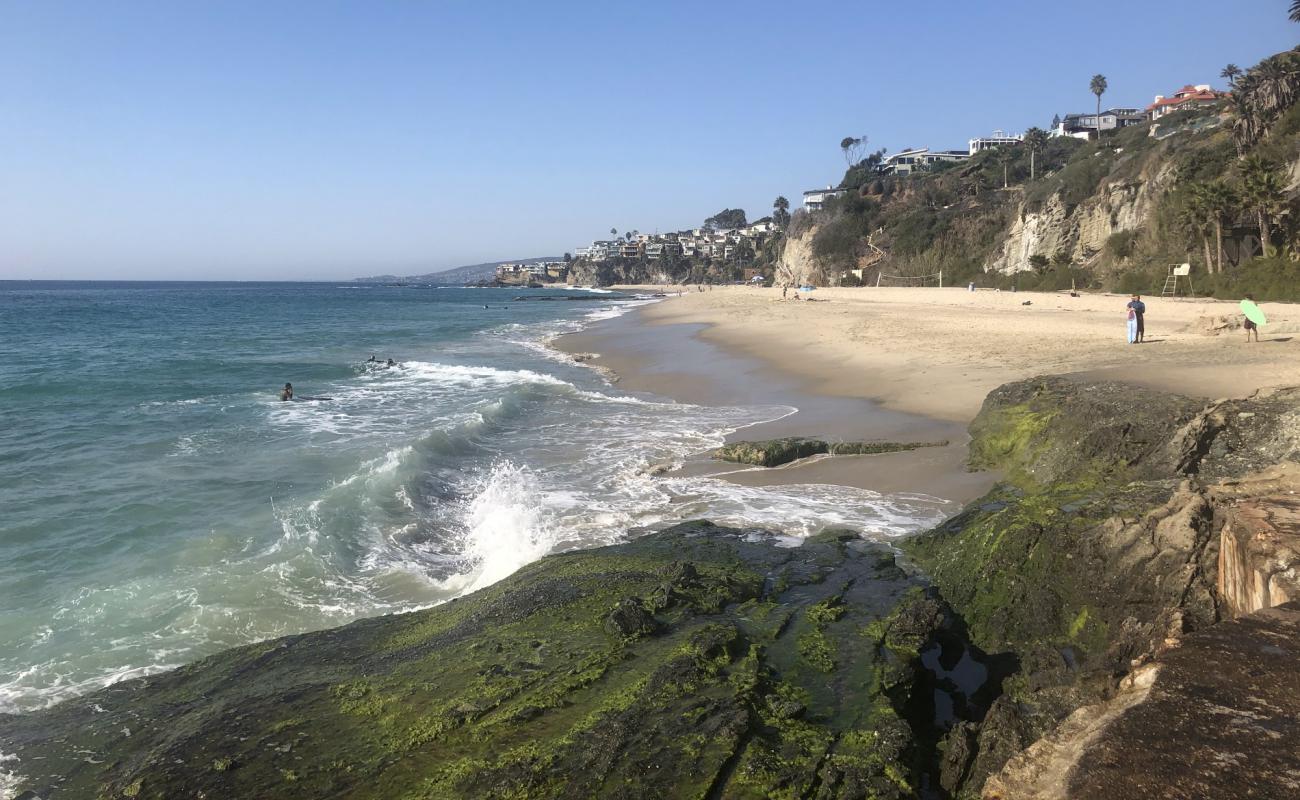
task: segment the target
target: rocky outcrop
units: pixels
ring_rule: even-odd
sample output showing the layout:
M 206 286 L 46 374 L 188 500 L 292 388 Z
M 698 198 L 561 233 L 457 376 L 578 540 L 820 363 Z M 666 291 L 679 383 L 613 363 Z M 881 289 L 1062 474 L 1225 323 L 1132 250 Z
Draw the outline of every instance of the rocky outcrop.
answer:
M 713 457 L 720 460 L 766 467 L 773 467 L 815 455 L 867 455 L 907 451 L 927 447 L 940 447 L 948 445 L 947 441 L 906 443 L 888 442 L 830 442 L 823 440 L 791 437 L 779 439 L 756 441 L 741 441 L 729 443 L 713 452 Z
M 1217 489 L 1217 497 L 1226 504 L 1222 511 L 1217 588 L 1228 615 L 1238 616 L 1300 599 L 1300 466 L 1285 465 Z
M 862 541 L 853 532 L 828 532 L 799 548 L 780 547 L 756 534 L 689 522 L 614 547 L 547 557 L 489 588 L 439 607 L 238 648 L 163 675 L 121 683 L 38 714 L 0 718 L 0 748 L 34 797 L 598 798 L 727 797 L 912 798 L 934 758 L 935 692 L 962 708 L 971 706 L 956 687 L 939 686 L 921 663 L 940 648 L 964 658 L 944 605 L 898 567 L 888 547 Z
M 169 673 L 126 682 L 32 715 L 0 716 L 0 751 L 32 797 L 165 797 L 896 798 L 1221 797 L 1248 786 L 1257 798 L 1297 796 L 1300 606 L 1252 610 L 1295 597 L 1300 478 L 1300 389 L 1208 403 L 1119 384 L 1036 378 L 996 389 L 972 424 L 971 463 L 1003 471 L 1004 482 L 947 523 L 901 544 L 902 555 L 847 531 L 827 531 L 792 549 L 764 532 L 686 523 L 615 546 L 546 557 L 489 588 L 436 608 L 238 648 Z
M 787 236 L 776 268 L 774 281 L 776 285 L 826 285 L 825 276 L 813 249 L 813 242 L 819 226 L 811 225 L 797 233 Z
M 1032 270 L 1030 258 L 1037 254 L 1050 258 L 1064 250 L 1075 264 L 1091 263 L 1104 248 L 1111 236 L 1120 232 L 1138 230 L 1146 224 L 1158 198 L 1174 178 L 1174 167 L 1166 163 L 1152 174 L 1142 176 L 1135 180 L 1110 182 L 1086 201 L 1074 207 L 1068 207 L 1059 193 L 1051 195 L 1039 208 L 1029 209 L 1022 201 L 1000 248 L 985 267 L 985 271 L 1011 273 Z
M 1300 389 L 1211 404 L 1112 383 L 1082 384 L 1059 378 L 1042 378 L 1003 386 L 991 394 L 972 426 L 971 462 L 1004 471 L 1007 481 L 938 529 L 904 543 L 904 549 L 928 575 L 959 616 L 974 646 L 1017 665 L 1003 681 L 1004 692 L 982 723 L 955 727 L 945 740 L 945 774 L 963 776 L 951 789 L 958 797 L 976 797 L 986 777 L 1023 746 L 1050 734 L 1083 741 L 1104 727 L 1122 704 L 1073 717 L 1077 710 L 1142 687 L 1141 671 L 1192 632 L 1210 630 L 1233 612 L 1220 568 L 1224 538 L 1250 520 L 1258 533 L 1262 518 L 1275 528 L 1290 524 L 1291 504 L 1275 502 L 1285 491 L 1254 476 L 1263 462 L 1299 462 Z M 1271 549 L 1255 545 L 1249 561 L 1270 574 L 1269 587 L 1285 584 L 1289 557 L 1280 537 Z M 1178 759 L 1167 768 L 1195 772 L 1195 765 Z M 1043 760 L 1034 768 L 1053 775 L 1062 771 Z
M 1300 797 L 1300 667 L 1300 602 L 1262 611 L 1188 635 L 1154 662 L 1131 674 L 1111 700 L 1075 711 L 1057 730 L 1008 762 L 1005 768 L 988 780 L 983 790 L 984 800 L 1112 800 L 1116 798 L 1213 798 L 1243 796 L 1278 799 Z

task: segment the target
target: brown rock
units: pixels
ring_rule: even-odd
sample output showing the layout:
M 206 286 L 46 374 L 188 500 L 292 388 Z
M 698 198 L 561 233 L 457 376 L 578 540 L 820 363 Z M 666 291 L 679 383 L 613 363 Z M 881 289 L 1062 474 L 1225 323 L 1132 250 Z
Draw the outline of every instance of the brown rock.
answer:
M 1107 702 L 1079 709 L 1050 734 L 1019 755 L 986 782 L 982 796 L 987 800 L 1045 800 L 1049 798 L 1096 800 L 1135 798 L 1191 800 L 1229 797 L 1300 798 L 1300 603 L 1289 603 L 1187 635 L 1178 646 L 1129 676 L 1118 694 Z

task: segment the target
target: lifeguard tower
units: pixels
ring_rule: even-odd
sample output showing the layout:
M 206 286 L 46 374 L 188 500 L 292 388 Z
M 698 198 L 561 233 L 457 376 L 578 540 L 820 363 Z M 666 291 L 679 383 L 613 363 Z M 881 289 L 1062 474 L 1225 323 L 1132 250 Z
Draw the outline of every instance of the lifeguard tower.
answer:
M 1186 263 L 1170 265 L 1167 277 L 1161 293 L 1161 297 L 1172 297 L 1178 295 L 1180 278 L 1186 284 L 1187 294 L 1194 291 L 1190 278 L 1191 264 Z

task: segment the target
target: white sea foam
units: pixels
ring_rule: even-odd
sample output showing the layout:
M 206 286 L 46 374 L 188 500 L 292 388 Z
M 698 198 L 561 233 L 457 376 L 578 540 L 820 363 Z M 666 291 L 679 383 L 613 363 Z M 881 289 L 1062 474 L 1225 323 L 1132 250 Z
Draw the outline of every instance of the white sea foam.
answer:
M 457 593 L 471 591 L 495 583 L 521 567 L 549 553 L 558 541 L 547 513 L 547 501 L 529 470 L 508 462 L 502 462 L 493 466 L 463 508 L 464 533 L 459 552 L 470 569 L 445 582 L 446 588 Z
M 18 794 L 21 787 L 21 779 L 13 770 L 17 767 L 19 760 L 16 755 L 11 755 L 0 752 L 0 800 L 13 800 Z

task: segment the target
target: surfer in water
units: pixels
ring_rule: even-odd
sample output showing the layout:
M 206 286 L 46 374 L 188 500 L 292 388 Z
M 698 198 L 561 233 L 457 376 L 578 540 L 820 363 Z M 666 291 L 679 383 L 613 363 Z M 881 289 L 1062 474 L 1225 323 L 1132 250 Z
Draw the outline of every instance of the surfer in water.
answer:
M 288 401 L 293 399 L 294 395 L 294 391 L 291 383 L 286 382 L 286 383 L 280 393 L 280 401 Z

